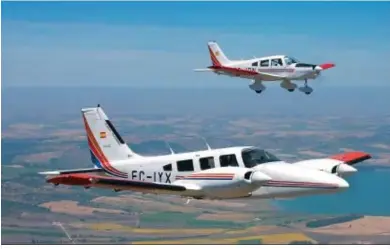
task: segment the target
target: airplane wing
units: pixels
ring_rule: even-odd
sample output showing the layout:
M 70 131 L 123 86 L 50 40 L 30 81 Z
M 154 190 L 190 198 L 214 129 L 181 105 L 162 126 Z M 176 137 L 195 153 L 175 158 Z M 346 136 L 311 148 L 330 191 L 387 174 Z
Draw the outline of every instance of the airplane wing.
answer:
M 310 159 L 306 160 L 299 161 L 294 163 L 294 165 L 310 168 L 314 168 L 334 174 L 335 173 L 342 175 L 346 175 L 351 174 L 358 170 L 350 165 L 353 165 L 362 162 L 371 158 L 371 155 L 367 153 L 359 151 L 352 151 L 338 154 L 323 158 Z
M 39 174 L 44 175 L 49 175 L 47 176 L 54 175 L 60 175 L 78 173 L 103 173 L 104 171 L 103 169 L 97 168 L 84 168 L 82 169 L 62 170 L 49 171 L 39 172 Z
M 213 71 L 217 73 L 225 74 L 234 77 L 243 77 L 251 79 L 257 78 L 261 80 L 268 80 L 266 81 L 273 80 L 282 80 L 285 78 L 280 76 L 268 73 L 262 72 L 258 72 L 250 70 L 240 68 L 236 68 L 224 66 L 211 66 L 207 68 L 209 69 L 196 69 L 194 70 L 198 72 L 205 71 Z
M 88 187 L 93 187 L 113 189 L 117 191 L 122 190 L 128 190 L 146 193 L 161 194 L 186 195 L 186 192 L 190 191 L 192 192 L 201 190 L 195 186 L 186 186 L 171 184 L 157 183 L 138 181 L 114 177 L 102 176 L 83 173 L 76 173 L 70 174 L 59 175 L 51 178 L 46 181 L 55 184 L 72 185 Z
M 358 151 L 350 151 L 352 152 L 347 152 L 334 155 L 329 158 L 333 159 L 338 160 L 350 165 L 356 164 L 361 162 L 372 158 L 370 154 L 364 152 Z

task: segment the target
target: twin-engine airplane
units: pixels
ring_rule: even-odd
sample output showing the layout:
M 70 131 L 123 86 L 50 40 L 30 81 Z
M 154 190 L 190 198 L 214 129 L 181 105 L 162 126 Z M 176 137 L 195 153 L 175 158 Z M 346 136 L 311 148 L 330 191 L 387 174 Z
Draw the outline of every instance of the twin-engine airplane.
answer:
M 271 81 L 281 81 L 280 86 L 292 93 L 297 87 L 297 85 L 291 81 L 305 81 L 304 86 L 298 89 L 306 94 L 309 94 L 314 90 L 306 84 L 309 79 L 316 79 L 322 71 L 333 67 L 336 65 L 332 63 L 326 63 L 318 65 L 303 63 L 292 57 L 284 55 L 277 55 L 250 59 L 248 60 L 229 60 L 216 42 L 208 42 L 208 47 L 212 63 L 213 64 L 206 69 L 194 69 L 198 72 L 213 72 L 219 75 L 225 75 L 242 78 L 251 79 L 252 83 L 249 87 L 257 93 L 260 93 L 266 89 L 262 82 Z
M 102 108 L 99 106 L 95 108 L 82 108 L 82 114 L 86 131 L 90 153 L 94 168 L 44 172 L 39 173 L 48 176 L 47 181 L 56 185 L 62 184 L 83 186 L 85 188 L 96 187 L 113 189 L 115 191 L 128 190 L 147 193 L 175 195 L 188 198 L 201 199 L 267 198 L 285 198 L 324 193 L 334 193 L 347 189 L 349 185 L 344 177 L 357 171 L 350 165 L 371 158 L 369 154 L 361 152 L 351 152 L 329 158 L 306 160 L 294 163 L 288 163 L 279 159 L 274 155 L 267 151 L 251 146 L 210 149 L 201 151 L 155 156 L 141 156 L 130 149 L 106 115 Z

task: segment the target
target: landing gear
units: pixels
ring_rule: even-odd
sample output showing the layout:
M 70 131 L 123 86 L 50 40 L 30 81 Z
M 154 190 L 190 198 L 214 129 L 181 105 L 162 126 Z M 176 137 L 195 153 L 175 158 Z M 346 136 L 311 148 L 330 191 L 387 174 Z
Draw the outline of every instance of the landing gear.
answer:
M 281 87 L 285 89 L 289 92 L 294 92 L 297 87 L 297 85 L 288 80 L 283 80 L 281 84 L 280 85 Z
M 58 183 L 54 183 L 54 186 L 58 186 L 60 184 Z
M 251 89 L 257 93 L 258 94 L 262 93 L 266 88 L 265 87 L 262 83 L 261 81 L 257 80 L 252 80 L 252 84 L 248 86 L 251 88 L 249 89 Z
M 304 87 L 300 87 L 299 89 L 300 91 L 305 93 L 307 95 L 311 94 L 313 91 L 313 89 L 312 88 L 308 86 L 307 81 L 307 79 L 305 79 L 305 82 Z

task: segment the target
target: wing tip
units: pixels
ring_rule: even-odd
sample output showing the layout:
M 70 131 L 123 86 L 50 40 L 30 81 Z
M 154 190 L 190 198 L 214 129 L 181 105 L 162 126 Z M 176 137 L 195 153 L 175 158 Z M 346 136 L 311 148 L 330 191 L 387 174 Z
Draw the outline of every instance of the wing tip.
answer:
M 343 161 L 348 164 L 355 164 L 372 158 L 372 155 L 366 152 L 360 151 L 349 151 L 351 152 L 347 152 L 339 154 L 337 154 L 330 157 L 333 159 Z

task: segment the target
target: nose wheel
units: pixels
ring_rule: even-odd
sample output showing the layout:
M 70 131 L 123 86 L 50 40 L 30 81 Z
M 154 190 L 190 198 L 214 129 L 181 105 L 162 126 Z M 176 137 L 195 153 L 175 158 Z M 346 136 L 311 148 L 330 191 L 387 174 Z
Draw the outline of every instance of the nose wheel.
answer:
M 299 90 L 307 95 L 311 94 L 313 92 L 313 88 L 312 88 L 308 86 L 307 79 L 305 79 L 304 87 L 300 87 Z

